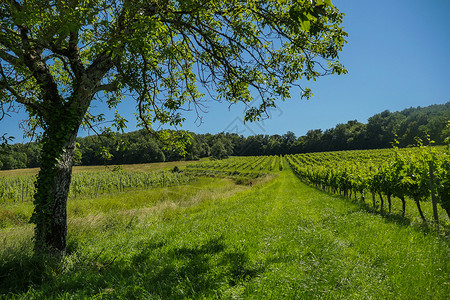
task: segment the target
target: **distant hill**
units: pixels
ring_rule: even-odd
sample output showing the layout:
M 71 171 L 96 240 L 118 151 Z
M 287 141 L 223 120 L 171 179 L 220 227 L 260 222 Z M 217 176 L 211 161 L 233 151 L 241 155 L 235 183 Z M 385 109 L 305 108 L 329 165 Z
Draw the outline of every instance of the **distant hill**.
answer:
M 319 129 L 309 130 L 305 136 L 298 137 L 292 132 L 288 132 L 282 135 L 258 135 L 246 137 L 228 133 L 210 134 L 198 134 L 192 133 L 193 138 L 191 144 L 187 146 L 186 156 L 164 149 L 160 142 L 142 130 L 123 134 L 116 134 L 114 139 L 104 138 L 100 140 L 96 135 L 78 139 L 79 150 L 76 156 L 76 163 L 83 165 L 116 164 L 145 163 L 166 161 L 198 159 L 202 157 L 212 156 L 219 159 L 232 155 L 246 156 L 251 155 L 279 155 L 295 153 L 364 149 L 389 148 L 396 138 L 401 148 L 416 144 L 416 138 L 426 141 L 428 137 L 438 145 L 444 144 L 446 139 L 450 134 L 450 101 L 445 104 L 422 107 L 410 108 L 396 112 L 384 111 L 369 118 L 367 124 L 352 120 L 344 124 L 338 124 L 333 128 L 323 131 Z M 0 152 L 0 169 L 13 169 L 31 167 L 38 167 L 40 163 L 40 145 L 36 143 L 5 145 Z M 112 155 L 111 159 L 105 161 L 100 154 L 102 147 L 108 148 Z

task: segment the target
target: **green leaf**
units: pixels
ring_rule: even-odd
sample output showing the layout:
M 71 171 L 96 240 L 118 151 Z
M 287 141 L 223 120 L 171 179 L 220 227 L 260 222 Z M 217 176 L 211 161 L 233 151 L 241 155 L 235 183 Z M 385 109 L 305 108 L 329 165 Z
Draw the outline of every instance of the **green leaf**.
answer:
M 334 7 L 331 0 L 323 0 L 324 3 L 331 7 Z

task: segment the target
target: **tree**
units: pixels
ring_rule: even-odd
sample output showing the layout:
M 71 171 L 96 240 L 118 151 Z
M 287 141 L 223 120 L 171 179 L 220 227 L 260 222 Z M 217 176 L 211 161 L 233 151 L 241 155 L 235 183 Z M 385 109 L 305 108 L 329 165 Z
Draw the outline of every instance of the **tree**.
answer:
M 211 154 L 213 158 L 218 159 L 224 159 L 228 157 L 228 152 L 223 142 L 219 139 L 211 148 Z
M 35 248 L 62 258 L 66 248 L 66 205 L 78 129 L 104 119 L 103 115 L 93 115 L 89 109 L 92 103 L 103 99 L 111 110 L 122 100 L 135 100 L 140 124 L 161 139 L 175 145 L 182 145 L 188 137 L 183 131 L 156 131 L 151 127 L 156 122 L 173 126 L 180 125 L 183 121 L 182 110 L 197 109 L 204 92 L 212 98 L 232 103 L 241 102 L 248 104 L 258 96 L 260 102 L 246 108 L 245 121 L 255 121 L 278 101 L 290 98 L 292 87 L 298 87 L 303 97 L 310 98 L 311 90 L 299 84 L 300 79 L 314 80 L 321 75 L 346 73 L 337 58 L 345 42 L 346 34 L 340 26 L 343 16 L 328 0 L 202 1 L 178 0 L 52 0 L 5 0 L 0 3 L 0 117 L 10 105 L 23 105 L 30 115 L 29 124 L 31 129 L 42 128 L 42 144 L 41 167 L 37 180 L 37 191 L 34 197 L 35 209 L 31 219 L 35 225 Z M 118 129 L 125 127 L 125 120 L 116 111 L 115 124 Z M 123 98 L 125 92 L 132 95 Z
M 323 151 L 323 147 L 322 143 L 323 133 L 321 129 L 317 129 L 313 130 L 309 130 L 303 140 L 304 146 L 304 148 L 306 152 L 310 152 Z

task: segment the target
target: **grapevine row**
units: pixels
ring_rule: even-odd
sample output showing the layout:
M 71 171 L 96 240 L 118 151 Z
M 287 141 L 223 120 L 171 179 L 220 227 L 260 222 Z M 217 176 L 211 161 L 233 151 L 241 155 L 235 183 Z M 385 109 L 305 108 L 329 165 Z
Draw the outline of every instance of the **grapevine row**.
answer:
M 166 171 L 156 172 L 122 171 L 94 172 L 86 172 L 74 174 L 72 180 L 69 193 L 69 198 L 75 198 L 87 196 L 98 196 L 98 194 L 107 193 L 132 189 L 168 186 L 187 183 L 191 180 L 190 176 L 180 173 Z M 19 202 L 30 201 L 34 195 L 36 176 L 31 176 L 4 177 L 0 177 L 0 196 L 1 202 Z
M 450 146 L 446 151 L 441 148 L 429 147 L 419 147 L 408 149 L 402 149 L 363 151 L 349 151 L 290 155 L 286 157 L 293 171 L 305 182 L 332 193 L 340 194 L 347 197 L 358 196 L 364 201 L 367 195 L 371 194 L 374 208 L 376 205 L 375 200 L 376 194 L 380 200 L 380 210 L 384 208 L 384 201 L 387 200 L 389 212 L 391 213 L 392 197 L 398 197 L 402 202 L 402 214 L 405 215 L 406 205 L 406 198 L 413 199 L 422 220 L 426 222 L 421 206 L 421 202 L 431 200 L 433 205 L 434 219 L 437 225 L 438 219 L 436 205 L 438 204 L 450 215 Z

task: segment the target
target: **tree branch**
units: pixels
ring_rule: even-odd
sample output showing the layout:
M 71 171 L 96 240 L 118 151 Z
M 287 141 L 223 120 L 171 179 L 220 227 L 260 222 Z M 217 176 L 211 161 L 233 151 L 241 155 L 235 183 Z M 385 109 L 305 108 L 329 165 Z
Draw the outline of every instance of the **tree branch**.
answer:
M 119 83 L 117 82 L 110 82 L 112 83 L 105 84 L 98 86 L 94 89 L 94 94 L 101 91 L 112 92 L 119 90 Z
M 85 68 L 81 59 L 80 54 L 79 47 L 78 49 L 79 36 L 78 32 L 71 32 L 69 35 L 69 42 L 67 47 L 63 47 L 57 43 L 61 41 L 54 40 L 50 43 L 49 48 L 52 52 L 61 56 L 67 57 L 69 61 L 72 72 L 73 70 L 74 77 L 78 80 L 80 79 L 85 70 Z
M 18 64 L 17 62 L 19 58 L 14 56 L 10 54 L 6 51 L 4 50 L 0 50 L 0 58 L 12 65 L 15 66 L 19 65 Z
M 38 104 L 34 102 L 29 98 L 24 97 L 18 92 L 13 88 L 10 85 L 6 84 L 1 85 L 1 81 L 0 83 L 0 87 L 4 88 L 7 90 L 15 97 L 17 102 L 26 106 L 40 113 L 42 116 L 47 117 L 47 115 L 46 111 L 42 109 L 42 107 Z
M 52 75 L 45 64 L 40 57 L 39 50 L 31 46 L 28 36 L 28 29 L 19 26 L 22 40 L 24 62 L 27 67 L 32 73 L 38 84 L 42 87 L 43 93 L 43 102 L 50 102 L 52 106 L 57 105 L 61 105 L 63 102 L 63 100 L 59 93 L 58 87 L 54 80 Z

